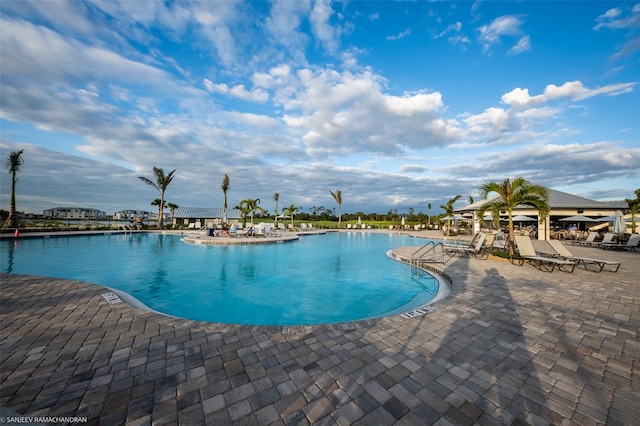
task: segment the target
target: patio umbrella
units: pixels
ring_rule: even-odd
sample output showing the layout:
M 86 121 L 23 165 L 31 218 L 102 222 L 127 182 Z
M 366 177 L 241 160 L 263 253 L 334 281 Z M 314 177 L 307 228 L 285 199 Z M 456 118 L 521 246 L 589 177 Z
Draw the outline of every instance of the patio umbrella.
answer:
M 584 216 L 580 215 L 577 215 L 568 217 L 564 218 L 558 220 L 564 222 L 598 222 L 602 220 L 600 219 L 594 219 Z
M 626 226 L 624 217 L 621 211 L 617 210 L 616 212 L 614 224 L 613 228 L 613 232 L 616 233 L 621 234 L 626 232 Z
M 464 216 L 458 215 L 454 216 L 446 216 L 440 219 L 444 221 L 450 220 L 454 221 L 463 220 L 468 220 Z
M 564 218 L 558 220 L 561 222 L 571 222 L 579 224 L 580 223 L 594 222 L 598 222 L 601 220 L 597 219 L 593 219 L 585 216 L 580 215 L 576 215 L 568 217 Z M 586 224 L 585 227 L 586 229 Z
M 536 222 L 537 220 L 538 219 L 534 218 L 528 216 L 520 215 L 515 215 L 517 216 L 513 216 L 512 219 L 515 222 Z

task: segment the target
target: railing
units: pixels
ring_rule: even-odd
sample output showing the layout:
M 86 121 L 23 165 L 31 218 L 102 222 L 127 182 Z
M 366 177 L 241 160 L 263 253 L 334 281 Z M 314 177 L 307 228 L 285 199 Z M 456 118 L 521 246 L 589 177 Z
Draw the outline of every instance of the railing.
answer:
M 410 273 L 413 274 L 419 275 L 421 263 L 444 263 L 444 246 L 442 242 L 436 241 L 429 241 L 424 245 L 410 255 L 409 259 Z
M 134 230 L 131 227 L 125 224 L 119 224 L 117 229 L 120 230 L 124 230 L 126 235 L 127 232 L 131 232 Z

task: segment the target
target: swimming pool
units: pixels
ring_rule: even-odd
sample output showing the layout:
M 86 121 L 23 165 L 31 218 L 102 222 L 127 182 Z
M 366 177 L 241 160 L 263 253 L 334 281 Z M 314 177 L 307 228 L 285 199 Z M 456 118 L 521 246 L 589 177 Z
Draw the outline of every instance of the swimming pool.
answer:
M 346 322 L 380 317 L 408 311 L 429 302 L 438 291 L 438 280 L 430 275 L 411 276 L 407 266 L 387 258 L 386 251 L 397 246 L 421 244 L 413 238 L 401 235 L 358 232 L 344 232 L 302 237 L 299 241 L 279 244 L 224 246 L 195 245 L 183 243 L 181 235 L 146 233 L 45 238 L 1 241 L 3 272 L 65 278 L 95 283 L 126 292 L 153 310 L 177 317 L 220 323 L 258 325 L 308 325 Z

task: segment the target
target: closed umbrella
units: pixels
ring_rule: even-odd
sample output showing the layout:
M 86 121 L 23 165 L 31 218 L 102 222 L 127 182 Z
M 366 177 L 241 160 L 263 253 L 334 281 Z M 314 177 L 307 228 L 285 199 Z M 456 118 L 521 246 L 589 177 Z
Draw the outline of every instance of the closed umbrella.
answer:
M 626 226 L 624 217 L 621 211 L 617 210 L 616 212 L 613 230 L 614 233 L 622 234 L 626 232 Z

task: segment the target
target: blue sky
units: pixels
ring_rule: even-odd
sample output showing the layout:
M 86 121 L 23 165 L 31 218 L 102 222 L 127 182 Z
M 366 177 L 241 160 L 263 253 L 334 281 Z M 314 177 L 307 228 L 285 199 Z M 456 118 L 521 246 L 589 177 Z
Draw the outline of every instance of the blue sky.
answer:
M 342 190 L 344 212 L 426 211 L 429 202 L 433 212 L 457 194 L 463 195 L 460 206 L 486 182 L 520 175 L 535 183 L 597 200 L 629 199 L 640 185 L 640 3 L 623 1 L 473 2 L 302 1 L 264 2 L 206 1 L 202 2 L 1 1 L 0 114 L 2 159 L 14 150 L 25 149 L 17 190 L 18 210 L 36 212 L 58 206 L 93 207 L 110 213 L 123 209 L 153 209 L 149 203 L 159 195 L 136 176 L 152 177 L 152 168 L 178 169 L 165 198 L 183 207 L 221 207 L 223 174 L 230 176 L 229 204 L 234 205 L 245 198 L 260 198 L 263 208 L 273 211 L 273 193 L 280 193 L 280 206 L 294 204 L 305 210 L 315 206 L 336 207 L 329 190 Z M 8 209 L 10 185 L 5 169 L 0 194 L 0 207 Z

